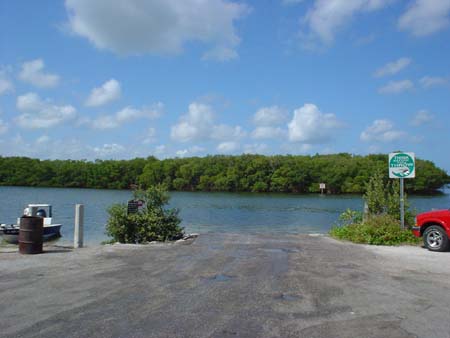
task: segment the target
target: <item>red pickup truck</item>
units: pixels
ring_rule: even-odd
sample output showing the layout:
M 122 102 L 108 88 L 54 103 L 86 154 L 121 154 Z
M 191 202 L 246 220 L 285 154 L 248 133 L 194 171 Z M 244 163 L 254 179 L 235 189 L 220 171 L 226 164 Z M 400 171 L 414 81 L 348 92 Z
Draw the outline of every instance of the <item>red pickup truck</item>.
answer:
M 447 251 L 450 247 L 449 236 L 450 238 L 450 210 L 439 210 L 422 213 L 417 215 L 415 225 L 412 229 L 414 235 L 418 237 L 423 237 L 425 247 L 432 251 Z

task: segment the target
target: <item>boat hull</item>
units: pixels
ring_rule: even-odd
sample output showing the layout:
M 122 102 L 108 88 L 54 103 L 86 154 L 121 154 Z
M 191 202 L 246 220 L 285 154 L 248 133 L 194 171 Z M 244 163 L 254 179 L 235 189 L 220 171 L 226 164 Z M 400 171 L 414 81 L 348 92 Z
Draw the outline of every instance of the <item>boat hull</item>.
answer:
M 20 229 L 16 227 L 14 228 L 6 228 L 0 229 L 0 235 L 5 242 L 12 244 L 18 244 L 19 230 Z M 57 238 L 61 236 L 60 231 L 62 225 L 60 224 L 55 224 L 57 225 L 44 226 L 43 231 L 43 241 L 48 241 Z

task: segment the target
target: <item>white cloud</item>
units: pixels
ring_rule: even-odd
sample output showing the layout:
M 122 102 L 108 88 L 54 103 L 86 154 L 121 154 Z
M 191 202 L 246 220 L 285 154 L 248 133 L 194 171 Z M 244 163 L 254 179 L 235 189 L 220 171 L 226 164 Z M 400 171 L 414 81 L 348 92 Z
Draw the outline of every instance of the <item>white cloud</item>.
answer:
M 287 132 L 281 128 L 276 126 L 286 121 L 287 116 L 285 110 L 277 106 L 270 106 L 261 108 L 256 112 L 253 118 L 253 122 L 257 127 L 252 131 L 251 136 L 254 139 L 261 139 L 282 138 Z
M 247 154 L 263 154 L 267 153 L 269 148 L 267 144 L 261 143 L 256 143 L 252 144 L 248 144 L 244 145 L 244 153 Z
M 125 147 L 119 144 L 113 143 L 109 144 L 103 144 L 103 146 L 99 147 L 90 147 L 90 148 L 98 158 L 112 158 L 116 155 L 118 155 L 124 153 L 126 149 Z
M 65 4 L 68 14 L 68 26 L 73 33 L 86 38 L 98 48 L 110 50 L 116 53 L 127 55 L 150 53 L 155 54 L 172 54 L 179 53 L 185 45 L 191 42 L 200 42 L 212 47 L 205 53 L 204 58 L 212 58 L 220 60 L 234 59 L 237 55 L 235 50 L 240 41 L 234 26 L 235 21 L 248 13 L 249 9 L 246 5 L 222 0 L 210 0 L 206 1 L 190 0 L 149 0 L 145 1 L 137 0 L 115 0 L 112 6 L 110 0 L 66 0 Z
M 448 79 L 440 77 L 434 77 L 426 76 L 422 78 L 419 81 L 422 87 L 426 89 L 439 86 L 444 86 L 448 84 Z
M 94 88 L 91 92 L 89 97 L 86 102 L 87 106 L 95 107 L 104 105 L 120 98 L 121 94 L 121 87 L 119 82 L 115 79 L 111 79 L 106 82 L 100 87 Z
M 189 105 L 188 113 L 182 116 L 181 117 L 178 123 L 171 128 L 171 138 L 176 141 L 182 142 L 197 141 L 219 140 L 236 139 L 242 138 L 246 134 L 239 125 L 234 127 L 223 124 L 215 125 L 215 117 L 211 106 L 201 103 L 194 102 Z
M 144 144 L 150 144 L 156 141 L 156 129 L 152 127 L 150 127 L 147 132 L 146 136 L 143 141 Z
M 141 109 L 136 109 L 130 106 L 128 106 L 116 113 L 116 118 L 118 122 L 126 122 L 143 118 L 151 119 L 155 119 L 160 117 L 163 113 L 164 109 L 164 103 L 159 102 L 149 106 L 144 107 Z
M 379 93 L 384 94 L 399 94 L 408 91 L 413 90 L 414 86 L 413 82 L 409 80 L 402 80 L 400 81 L 391 81 L 386 85 L 382 87 L 379 89 Z
M 254 139 L 275 139 L 282 138 L 286 135 L 286 131 L 279 127 L 261 126 L 257 127 L 252 131 L 251 136 Z
M 335 134 L 337 129 L 341 128 L 343 126 L 341 122 L 339 122 L 334 114 L 323 114 L 315 104 L 305 104 L 304 106 L 295 110 L 293 118 L 288 125 L 288 130 L 289 140 L 292 142 L 301 142 L 307 144 L 321 144 L 329 142 Z
M 388 63 L 382 67 L 377 70 L 374 74 L 375 77 L 381 77 L 389 75 L 393 75 L 396 74 L 407 67 L 411 64 L 411 59 L 409 58 L 404 57 L 392 62 Z
M 216 140 L 236 139 L 240 139 L 244 137 L 245 137 L 246 133 L 242 128 L 243 127 L 237 126 L 233 127 L 228 125 L 222 124 L 218 125 L 216 125 L 212 127 L 211 135 L 211 139 Z
M 334 41 L 335 35 L 339 30 L 350 22 L 357 14 L 370 12 L 382 9 L 396 0 L 315 0 L 313 8 L 309 10 L 303 19 L 303 23 L 307 25 L 309 29 L 309 32 L 303 32 L 303 38 L 306 40 L 313 40 L 318 39 L 327 45 Z
M 214 122 L 214 115 L 212 109 L 209 105 L 194 102 L 189 105 L 188 113 L 180 118 L 180 122 L 172 127 L 171 134 L 172 139 L 182 142 L 186 142 L 196 140 L 204 140 L 210 137 L 211 130 Z
M 450 0 L 415 0 L 413 4 L 408 9 L 400 18 L 398 22 L 398 27 L 402 30 L 407 31 L 413 35 L 419 37 L 427 36 L 444 29 L 448 27 L 450 22 L 449 18 L 450 6 Z
M 160 145 L 155 147 L 154 154 L 158 156 L 158 155 L 161 156 L 166 155 L 167 149 L 166 145 Z
M 285 111 L 281 108 L 277 106 L 271 106 L 269 107 L 264 107 L 259 109 L 255 114 L 253 118 L 253 122 L 258 126 L 272 126 L 275 124 L 279 124 L 284 122 L 286 118 Z
M 425 110 L 421 110 L 416 113 L 411 121 L 411 125 L 418 127 L 429 123 L 434 119 L 434 116 L 429 112 Z
M 0 135 L 4 134 L 8 131 L 9 127 L 8 124 L 1 119 L 0 120 Z
M 199 153 L 201 153 L 205 151 L 205 148 L 198 146 L 193 146 L 187 149 L 184 149 L 176 151 L 175 153 L 177 157 L 183 157 L 195 155 Z
M 5 78 L 0 77 L 0 95 L 6 94 L 7 93 L 13 91 L 14 88 L 12 82 Z M 1 77 L 1 73 L 0 75 Z
M 298 144 L 286 143 L 281 145 L 281 149 L 285 152 L 289 154 L 305 154 L 309 152 L 313 149 L 313 145 L 309 144 Z
M 45 144 L 49 142 L 50 142 L 51 138 L 46 135 L 44 135 L 40 136 L 40 137 L 36 139 L 36 143 L 40 145 Z
M 226 141 L 228 142 L 223 142 L 218 145 L 217 148 L 216 148 L 219 153 L 232 153 L 237 151 L 240 147 L 239 143 L 234 141 Z
M 59 75 L 44 72 L 45 65 L 43 59 L 38 59 L 22 63 L 20 74 L 19 72 L 19 79 L 40 88 L 51 88 L 57 86 L 60 80 Z
M 97 118 L 92 120 L 88 119 L 84 119 L 81 124 L 88 124 L 91 128 L 96 129 L 104 130 L 107 129 L 114 129 L 120 126 L 118 122 L 114 116 L 107 115 L 105 116 L 101 116 Z
M 55 105 L 49 100 L 42 100 L 36 93 L 28 93 L 18 97 L 16 103 L 17 109 L 23 113 L 15 119 L 16 123 L 22 128 L 32 129 L 45 128 L 50 128 L 73 119 L 76 115 L 76 109 L 70 105 Z
M 372 125 L 366 128 L 360 135 L 360 139 L 365 142 L 392 142 L 404 138 L 408 135 L 404 132 L 394 129 L 394 126 L 391 121 L 383 119 L 381 120 L 375 120 Z
M 159 117 L 163 114 L 164 109 L 164 105 L 160 102 L 159 102 L 151 106 L 145 107 L 138 109 L 128 106 L 117 112 L 113 115 L 106 115 L 100 116 L 94 119 L 86 118 L 81 119 L 79 122 L 80 125 L 87 125 L 94 129 L 101 129 L 101 130 L 118 128 L 125 123 L 129 123 L 136 120 L 141 119 L 155 119 Z

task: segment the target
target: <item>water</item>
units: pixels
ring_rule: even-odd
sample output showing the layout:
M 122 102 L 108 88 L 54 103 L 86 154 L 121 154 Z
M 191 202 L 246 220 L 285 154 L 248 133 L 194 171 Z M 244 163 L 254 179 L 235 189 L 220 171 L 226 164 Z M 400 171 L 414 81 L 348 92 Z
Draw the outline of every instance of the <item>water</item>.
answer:
M 282 233 L 326 233 L 338 219 L 339 214 L 348 208 L 362 211 L 363 203 L 361 196 L 355 195 L 336 196 L 234 193 L 205 193 L 173 192 L 170 206 L 179 208 L 183 226 L 187 232 L 241 232 L 254 233 L 259 232 Z M 53 206 L 54 222 L 63 224 L 61 243 L 68 243 L 73 241 L 74 205 L 80 203 L 85 205 L 85 243 L 90 244 L 97 244 L 106 239 L 104 232 L 108 216 L 106 210 L 112 203 L 124 203 L 132 197 L 130 191 L 112 190 L 12 187 L 0 187 L 0 223 L 15 223 L 28 203 L 48 203 Z M 420 212 L 433 209 L 444 209 L 450 207 L 450 191 L 446 190 L 444 194 L 437 196 L 414 196 L 409 198 L 411 206 Z

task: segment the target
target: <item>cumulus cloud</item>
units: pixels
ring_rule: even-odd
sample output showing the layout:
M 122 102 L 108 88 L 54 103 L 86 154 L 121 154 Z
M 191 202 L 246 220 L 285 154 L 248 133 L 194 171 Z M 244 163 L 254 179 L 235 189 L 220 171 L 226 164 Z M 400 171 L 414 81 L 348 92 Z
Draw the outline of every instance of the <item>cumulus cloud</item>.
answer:
M 277 126 L 286 121 L 287 116 L 285 110 L 277 106 L 270 106 L 261 108 L 256 112 L 253 118 L 253 123 L 257 126 L 251 133 L 251 137 L 255 139 L 265 139 L 278 138 L 282 137 L 287 133 L 283 129 Z
M 426 124 L 430 123 L 434 118 L 433 114 L 432 114 L 426 110 L 420 110 L 414 115 L 412 120 L 411 121 L 411 125 L 418 127 Z
M 268 152 L 269 148 L 267 144 L 261 143 L 255 143 L 251 144 L 245 144 L 244 147 L 244 153 L 247 154 L 263 154 Z
M 449 18 L 450 8 L 450 0 L 415 0 L 413 4 L 408 9 L 399 19 L 398 24 L 399 29 L 406 31 L 417 37 L 427 36 L 442 30 L 448 27 L 450 22 Z
M 36 139 L 36 143 L 40 145 L 45 144 L 47 144 L 51 140 L 49 136 L 45 135 L 43 135 L 41 136 Z
M 292 142 L 301 142 L 307 144 L 321 144 L 329 142 L 335 134 L 337 129 L 341 128 L 344 125 L 338 120 L 334 114 L 323 114 L 315 104 L 305 104 L 304 106 L 295 110 L 293 118 L 288 125 L 288 130 L 289 140 Z
M 64 123 L 76 117 L 76 109 L 70 105 L 55 105 L 49 100 L 43 100 L 35 93 L 28 93 L 18 97 L 16 103 L 16 107 L 22 114 L 18 116 L 15 120 L 19 127 L 29 129 L 50 128 Z
M 90 95 L 86 101 L 87 106 L 95 107 L 104 105 L 118 99 L 121 95 L 121 87 L 119 82 L 114 79 L 110 79 L 104 83 L 101 87 L 93 88 Z
M 114 5 L 108 0 L 66 0 L 65 4 L 68 14 L 68 27 L 75 34 L 86 38 L 98 48 L 110 50 L 116 53 L 127 55 L 150 53 L 155 54 L 175 54 L 180 52 L 187 43 L 194 42 L 201 42 L 211 47 L 203 57 L 221 60 L 233 59 L 237 56 L 236 49 L 240 41 L 234 25 L 236 20 L 240 19 L 250 11 L 246 5 L 223 0 L 211 0 L 207 1 L 189 0 L 180 1 L 176 0 L 115 0 Z
M 45 65 L 43 59 L 38 59 L 22 63 L 20 74 L 19 72 L 19 79 L 25 82 L 33 85 L 40 88 L 49 88 L 56 87 L 60 81 L 60 77 L 55 74 L 48 73 L 44 71 Z
M 428 89 L 433 87 L 444 86 L 448 84 L 448 79 L 440 77 L 434 77 L 426 76 L 422 78 L 419 81 L 420 84 L 423 88 Z
M 350 22 L 356 15 L 380 10 L 392 3 L 396 0 L 315 0 L 313 8 L 309 10 L 303 19 L 303 23 L 308 26 L 308 31 L 302 33 L 303 38 L 306 40 L 314 40 L 318 39 L 325 44 L 329 44 L 333 42 L 336 34 L 339 30 Z
M 171 128 L 171 138 L 179 142 L 200 141 L 216 140 L 239 139 L 245 135 L 245 131 L 239 126 L 235 126 L 235 127 L 223 124 L 216 125 L 214 113 L 212 107 L 206 104 L 196 102 L 189 104 L 188 112 L 180 118 L 179 122 Z
M 282 138 L 286 135 L 286 131 L 279 127 L 262 126 L 258 126 L 260 127 L 257 127 L 252 131 L 251 136 L 254 139 L 273 139 Z
M 210 137 L 214 140 L 238 139 L 240 139 L 246 136 L 246 132 L 239 126 L 231 126 L 223 124 L 219 124 L 221 125 L 216 125 L 212 127 L 212 131 Z
M 6 94 L 7 93 L 13 91 L 14 88 L 12 82 L 5 78 L 2 78 L 0 72 L 0 95 Z
M 157 146 L 156 146 L 154 150 L 154 154 L 158 156 L 163 156 L 167 154 L 167 149 L 166 145 L 159 145 Z
M 97 158 L 112 158 L 116 156 L 117 155 L 124 153 L 126 149 L 125 147 L 119 144 L 113 143 L 109 144 L 103 144 L 102 146 L 96 147 L 90 147 L 90 148 L 93 152 Z
M 384 142 L 386 143 L 395 141 L 406 137 L 407 135 L 406 133 L 398 130 L 395 130 L 392 122 L 385 119 L 375 120 L 372 125 L 366 128 L 360 135 L 360 139 L 365 142 Z
M 387 84 L 379 89 L 379 93 L 382 94 L 399 94 L 414 89 L 414 85 L 412 81 L 408 80 L 401 80 L 399 81 L 391 81 Z
M 152 127 L 151 126 L 148 130 L 146 135 L 143 141 L 144 144 L 150 144 L 156 141 L 156 129 Z
M 253 118 L 254 123 L 259 126 L 270 126 L 274 124 L 279 124 L 284 122 L 286 118 L 285 111 L 281 108 L 277 106 L 271 106 L 269 107 L 264 107 L 259 109 L 255 114 Z
M 240 147 L 239 143 L 234 141 L 226 141 L 228 142 L 223 142 L 218 145 L 216 149 L 219 153 L 232 153 L 237 151 Z
M 389 75 L 393 75 L 396 74 L 407 67 L 411 64 L 411 59 L 409 58 L 404 57 L 395 61 L 388 63 L 382 67 L 375 71 L 374 76 L 377 77 L 381 77 Z
M 155 119 L 159 117 L 163 114 L 164 109 L 164 105 L 160 102 L 159 102 L 151 106 L 143 107 L 140 109 L 133 108 L 132 106 L 128 106 L 124 108 L 112 115 L 106 115 L 100 116 L 94 119 L 86 118 L 80 120 L 79 124 L 83 125 L 87 125 L 95 129 L 112 129 L 117 128 L 126 123 L 129 123 L 139 119 Z
M 211 129 L 214 123 L 214 115 L 212 109 L 209 105 L 194 102 L 189 105 L 188 112 L 187 114 L 181 117 L 180 122 L 172 127 L 171 134 L 172 139 L 182 142 L 186 142 L 194 140 L 203 140 L 209 138 L 210 136 Z
M 192 156 L 201 153 L 205 151 L 205 148 L 198 146 L 193 146 L 186 149 L 178 150 L 175 153 L 177 157 L 181 157 Z
M 8 124 L 1 119 L 0 120 L 0 135 L 4 134 L 8 131 L 9 127 Z

